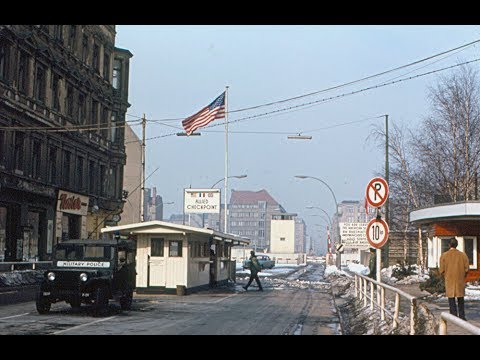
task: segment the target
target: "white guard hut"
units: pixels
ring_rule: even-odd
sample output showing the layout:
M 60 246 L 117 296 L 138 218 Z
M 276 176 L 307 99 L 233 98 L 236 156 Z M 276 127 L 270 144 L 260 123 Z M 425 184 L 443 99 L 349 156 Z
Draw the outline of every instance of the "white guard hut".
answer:
M 123 237 L 127 237 L 136 241 L 136 285 L 137 293 L 176 293 L 182 296 L 186 293 L 215 286 L 235 279 L 235 261 L 231 261 L 231 247 L 237 245 L 244 245 L 249 244 L 250 240 L 236 235 L 223 233 L 207 228 L 200 228 L 161 221 L 151 221 L 125 225 L 102 228 L 100 232 L 109 234 L 112 239 L 116 233 Z

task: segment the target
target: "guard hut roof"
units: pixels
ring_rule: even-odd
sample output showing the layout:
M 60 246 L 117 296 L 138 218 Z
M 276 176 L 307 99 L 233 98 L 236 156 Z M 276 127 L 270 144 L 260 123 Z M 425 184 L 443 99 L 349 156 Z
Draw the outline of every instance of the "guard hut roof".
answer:
M 233 244 L 234 245 L 247 245 L 250 243 L 250 239 L 233 234 L 225 233 L 208 228 L 201 228 L 185 225 L 181 225 L 163 221 L 155 221 L 142 222 L 118 226 L 105 227 L 101 229 L 101 233 L 113 233 L 117 231 L 122 235 L 153 234 L 179 234 L 186 235 L 188 234 L 209 235 L 218 240 Z

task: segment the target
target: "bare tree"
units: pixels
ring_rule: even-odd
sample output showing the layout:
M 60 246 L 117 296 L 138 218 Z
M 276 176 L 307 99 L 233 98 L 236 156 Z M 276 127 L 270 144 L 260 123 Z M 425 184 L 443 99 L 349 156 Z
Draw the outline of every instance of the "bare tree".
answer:
M 439 195 L 448 201 L 454 202 L 472 199 L 476 193 L 475 181 L 480 165 L 480 94 L 478 73 L 470 67 L 463 67 L 458 71 L 447 77 L 440 77 L 438 83 L 433 87 L 429 87 L 432 112 L 423 122 L 420 129 L 413 138 L 412 147 L 418 157 L 420 170 L 430 173 L 431 188 Z
M 389 153 L 390 165 L 389 174 L 390 198 L 390 228 L 404 231 L 404 241 L 406 241 L 406 234 L 409 229 L 408 215 L 414 209 L 444 201 L 453 202 L 473 199 L 477 197 L 476 180 L 480 165 L 480 88 L 479 75 L 472 67 L 464 66 L 455 72 L 439 78 L 436 85 L 429 88 L 429 96 L 431 107 L 431 114 L 424 119 L 418 129 L 414 131 L 394 122 L 389 137 Z M 385 143 L 385 130 L 377 126 L 371 133 L 380 147 Z M 420 264 L 423 264 L 423 255 L 419 252 Z M 419 249 L 422 249 L 421 236 L 419 236 Z

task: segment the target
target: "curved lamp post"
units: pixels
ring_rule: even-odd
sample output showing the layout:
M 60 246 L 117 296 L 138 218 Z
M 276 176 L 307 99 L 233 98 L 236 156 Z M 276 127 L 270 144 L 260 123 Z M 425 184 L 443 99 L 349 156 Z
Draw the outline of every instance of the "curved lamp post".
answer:
M 225 221 L 224 232 L 226 233 L 228 229 L 227 228 L 227 206 L 228 206 L 225 202 Z M 236 175 L 228 176 L 227 179 L 230 178 L 244 178 L 248 176 L 245 174 L 241 174 L 243 175 Z M 225 180 L 225 178 L 223 177 L 213 184 L 210 188 L 214 188 L 216 185 Z M 205 224 L 205 214 L 202 214 L 203 226 L 204 228 Z
M 307 209 L 317 209 L 322 211 L 326 216 L 328 220 L 330 227 L 331 228 L 332 228 L 332 224 L 329 214 L 323 209 L 319 207 L 315 206 L 306 206 Z
M 332 195 L 334 199 L 335 205 L 335 217 L 337 221 L 336 237 L 337 239 L 336 243 L 339 244 L 341 243 L 340 232 L 338 214 L 338 203 L 335 194 L 330 186 L 323 180 L 317 177 L 310 176 L 304 175 L 296 175 L 295 178 L 304 179 L 308 179 L 308 178 L 316 180 L 322 183 L 328 188 Z M 337 268 L 341 270 L 341 254 L 337 252 Z

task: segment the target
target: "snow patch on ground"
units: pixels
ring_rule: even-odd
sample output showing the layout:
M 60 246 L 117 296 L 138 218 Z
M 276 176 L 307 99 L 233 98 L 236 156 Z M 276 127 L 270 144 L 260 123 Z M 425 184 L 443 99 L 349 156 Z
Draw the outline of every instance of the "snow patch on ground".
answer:
M 32 285 L 39 284 L 43 278 L 44 270 L 13 270 L 15 271 L 0 273 L 0 287 L 18 286 L 27 285 Z

